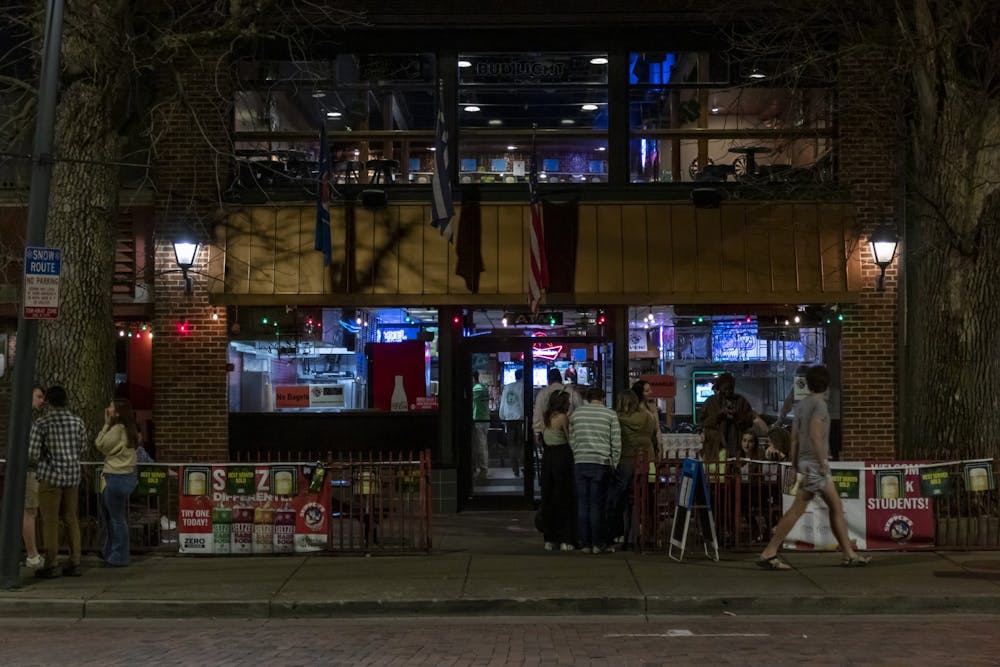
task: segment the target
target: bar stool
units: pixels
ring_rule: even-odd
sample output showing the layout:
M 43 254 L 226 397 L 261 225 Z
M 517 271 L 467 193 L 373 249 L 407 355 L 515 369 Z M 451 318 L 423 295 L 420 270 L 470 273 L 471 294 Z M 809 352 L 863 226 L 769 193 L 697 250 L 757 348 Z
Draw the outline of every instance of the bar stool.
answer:
M 394 175 L 400 166 L 398 160 L 389 160 L 377 159 L 375 160 L 368 160 L 365 165 L 367 170 L 373 174 L 370 183 L 374 185 L 391 185 L 394 181 Z

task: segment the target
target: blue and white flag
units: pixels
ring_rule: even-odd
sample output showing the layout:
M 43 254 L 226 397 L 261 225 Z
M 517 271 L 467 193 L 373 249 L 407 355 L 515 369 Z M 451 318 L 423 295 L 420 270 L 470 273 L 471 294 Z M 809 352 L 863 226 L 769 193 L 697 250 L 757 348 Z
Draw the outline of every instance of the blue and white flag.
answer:
M 449 166 L 448 135 L 440 95 L 438 101 L 438 109 L 435 127 L 435 166 L 432 184 L 432 197 L 431 225 L 438 228 L 441 235 L 451 243 L 453 239 L 454 228 L 451 224 L 454 214 Z
M 318 182 L 315 239 L 315 250 L 322 251 L 324 266 L 330 266 L 332 259 L 332 247 L 330 217 L 330 208 L 332 185 L 332 167 L 330 159 L 330 154 L 325 125 L 321 128 Z

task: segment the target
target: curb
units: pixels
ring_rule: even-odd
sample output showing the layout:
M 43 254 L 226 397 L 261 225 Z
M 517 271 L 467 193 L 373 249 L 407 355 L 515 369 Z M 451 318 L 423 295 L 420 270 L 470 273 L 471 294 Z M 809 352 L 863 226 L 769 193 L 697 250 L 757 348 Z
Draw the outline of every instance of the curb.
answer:
M 319 601 L 245 600 L 149 600 L 0 598 L 0 618 L 73 618 L 77 619 L 196 618 L 261 619 L 396 617 L 439 616 L 521 617 L 574 616 L 665 616 L 734 614 L 739 615 L 922 614 L 995 614 L 1000 607 L 1000 594 L 956 596 L 730 596 L 724 597 L 664 596 L 593 598 L 372 600 Z

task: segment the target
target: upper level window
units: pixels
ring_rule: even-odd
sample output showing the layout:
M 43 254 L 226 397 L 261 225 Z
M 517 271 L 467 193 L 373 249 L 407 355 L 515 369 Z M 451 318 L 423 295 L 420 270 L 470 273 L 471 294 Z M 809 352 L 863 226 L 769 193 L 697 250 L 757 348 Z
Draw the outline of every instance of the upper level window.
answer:
M 535 162 L 539 180 L 553 182 L 607 182 L 608 90 L 607 55 L 602 53 L 548 53 L 462 53 L 458 58 L 459 181 L 464 183 L 523 182 Z
M 637 52 L 629 54 L 629 149 L 630 181 L 637 182 L 722 181 L 755 182 L 803 182 L 827 180 L 830 176 L 832 137 L 832 90 L 815 82 L 805 85 L 787 85 L 775 64 L 757 66 L 731 63 L 718 53 Z
M 240 63 L 237 70 L 240 87 L 236 94 L 234 124 L 238 139 L 235 146 L 241 165 L 238 184 L 245 187 L 289 185 L 315 179 L 319 149 L 319 129 L 325 125 L 337 180 L 366 181 L 378 171 L 368 166 L 375 160 L 395 161 L 392 175 L 412 181 L 419 172 L 429 174 L 431 159 L 428 149 L 433 145 L 435 60 L 432 54 L 341 54 L 324 61 L 260 61 Z

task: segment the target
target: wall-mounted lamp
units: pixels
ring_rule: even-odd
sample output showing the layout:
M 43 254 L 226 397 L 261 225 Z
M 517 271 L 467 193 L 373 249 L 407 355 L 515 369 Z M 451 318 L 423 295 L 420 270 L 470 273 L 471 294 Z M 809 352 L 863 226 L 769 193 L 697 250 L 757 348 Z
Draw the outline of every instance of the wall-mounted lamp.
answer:
M 869 239 L 874 260 L 880 271 L 876 284 L 877 291 L 884 291 L 884 281 L 885 271 L 895 258 L 898 242 L 898 238 L 895 232 L 888 225 L 881 224 L 874 230 Z
M 185 285 L 185 294 L 193 294 L 193 282 L 188 272 L 194 264 L 199 246 L 198 242 L 187 236 L 181 236 L 173 242 L 176 262 L 182 273 Z

